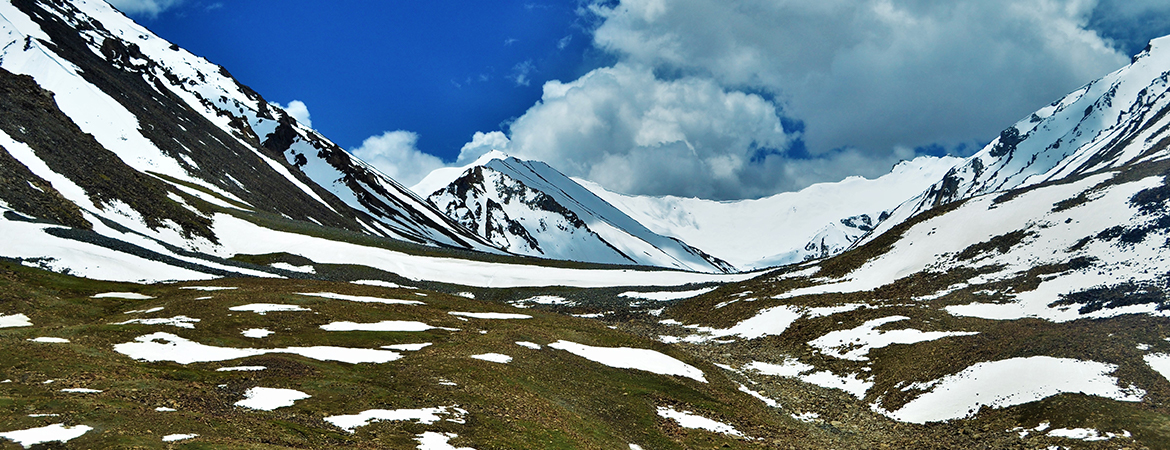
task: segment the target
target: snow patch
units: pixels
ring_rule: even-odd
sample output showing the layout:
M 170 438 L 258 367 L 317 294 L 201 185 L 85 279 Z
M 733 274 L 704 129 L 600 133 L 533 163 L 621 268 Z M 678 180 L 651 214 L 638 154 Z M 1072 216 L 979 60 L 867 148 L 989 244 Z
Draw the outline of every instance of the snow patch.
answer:
M 419 289 L 416 287 L 399 285 L 395 283 L 379 280 L 356 280 L 349 283 L 355 284 L 397 289 Z
M 496 353 L 487 353 L 483 354 L 479 354 L 470 356 L 472 358 L 492 362 L 504 364 L 511 362 L 513 358 L 507 355 Z
M 412 305 L 424 305 L 424 302 L 416 300 L 409 300 L 389 299 L 376 297 L 347 295 L 327 292 L 319 292 L 315 293 L 299 293 L 298 295 L 312 296 L 340 300 L 367 303 L 397 304 Z
M 173 442 L 192 439 L 198 437 L 198 434 L 171 434 L 164 436 L 161 438 L 163 442 Z
M 183 364 L 224 361 L 259 355 L 276 353 L 295 354 L 322 361 L 335 361 L 353 364 L 364 363 L 384 363 L 400 359 L 401 355 L 392 351 L 371 349 L 323 346 L 264 349 L 218 347 L 201 344 L 172 334 L 159 332 L 138 337 L 135 341 L 115 345 L 114 350 L 136 360 L 151 362 L 168 361 Z
M 666 301 L 690 298 L 705 294 L 715 290 L 716 286 L 688 291 L 676 291 L 650 292 L 628 291 L 617 295 L 621 297 L 646 300 L 661 301 Z
M 68 427 L 61 423 L 43 427 L 0 433 L 0 438 L 8 439 L 16 442 L 25 448 L 29 448 L 37 444 L 51 442 L 66 442 L 81 436 L 94 428 L 84 425 L 80 425 Z
M 154 325 L 167 325 L 181 328 L 194 329 L 194 323 L 200 322 L 200 319 L 188 317 L 189 316 L 182 315 L 169 318 L 155 318 L 133 319 L 122 322 L 114 323 L 110 325 L 126 325 L 131 324 Z
M 415 421 L 422 424 L 432 424 L 444 420 L 457 423 L 464 423 L 464 417 L 468 412 L 456 406 L 442 406 L 430 408 L 387 410 L 381 409 L 367 410 L 354 415 L 341 415 L 325 417 L 324 420 L 342 429 L 352 433 L 358 428 L 377 421 Z
M 658 407 L 657 412 L 659 416 L 673 420 L 681 426 L 685 428 L 700 429 L 733 436 L 745 436 L 732 426 L 701 416 L 697 415 L 689 411 L 678 411 L 671 407 Z
M 270 312 L 301 311 L 311 311 L 311 309 L 305 308 L 298 305 L 261 303 L 255 303 L 231 307 L 228 309 L 232 311 L 250 311 L 261 315 L 265 315 Z
M 483 313 L 467 312 L 460 312 L 452 311 L 447 314 L 458 316 L 482 319 L 527 319 L 532 318 L 532 316 L 523 314 L 503 313 L 499 313 L 487 312 Z
M 887 411 L 874 403 L 873 409 L 896 420 L 917 423 L 922 423 L 971 417 L 983 407 L 1000 408 L 1027 403 L 1063 393 L 1079 393 L 1098 396 L 1120 401 L 1135 402 L 1141 401 L 1146 392 L 1136 387 L 1120 388 L 1116 378 L 1108 375 L 1117 369 L 1116 365 L 1098 362 L 1045 356 L 1034 356 L 978 363 L 959 372 L 939 379 L 933 389 L 916 398 L 895 411 Z
M 431 343 L 413 343 L 411 344 L 399 344 L 382 346 L 381 348 L 385 349 L 401 351 L 418 351 L 433 344 Z
M 292 406 L 296 401 L 312 397 L 304 392 L 291 389 L 256 387 L 248 389 L 245 393 L 245 399 L 237 402 L 233 405 L 257 410 L 270 411 L 280 408 Z
M 101 293 L 91 296 L 91 298 L 113 298 L 133 300 L 143 300 L 154 299 L 155 297 L 137 293 L 125 292 L 108 292 L 106 293 Z
M 567 351 L 583 358 L 614 368 L 641 370 L 663 375 L 682 376 L 706 383 L 703 372 L 699 369 L 669 356 L 653 350 L 622 347 L 594 347 L 563 340 L 548 345 L 548 347 Z
M 824 354 L 841 359 L 857 361 L 864 361 L 870 359 L 866 356 L 871 349 L 884 347 L 895 344 L 910 344 L 940 339 L 945 337 L 974 335 L 978 332 L 924 332 L 914 329 L 904 329 L 884 331 L 874 330 L 883 324 L 910 319 L 905 316 L 892 316 L 871 320 L 853 329 L 833 331 L 808 343 L 819 350 Z
M 34 338 L 26 339 L 28 341 L 40 343 L 67 343 L 71 342 L 67 339 L 55 337 L 38 337 Z
M 254 328 L 241 331 L 241 334 L 246 337 L 260 339 L 275 333 L 267 329 L 259 328 Z
M 28 327 L 33 325 L 28 317 L 23 314 L 16 314 L 12 315 L 0 315 L 0 328 L 19 327 Z
M 233 366 L 231 367 L 225 367 L 217 368 L 216 371 L 223 372 L 246 371 L 259 371 L 266 370 L 266 366 Z
M 431 329 L 438 329 L 452 331 L 459 331 L 455 328 L 434 327 L 422 322 L 412 321 L 408 321 L 388 320 L 374 323 L 359 323 L 346 321 L 338 322 L 333 322 L 325 325 L 321 325 L 320 328 L 326 331 L 378 331 L 401 332 L 419 332 Z
M 419 443 L 417 450 L 476 450 L 469 447 L 461 447 L 457 448 L 449 444 L 449 440 L 459 436 L 454 433 L 423 432 L 414 439 Z

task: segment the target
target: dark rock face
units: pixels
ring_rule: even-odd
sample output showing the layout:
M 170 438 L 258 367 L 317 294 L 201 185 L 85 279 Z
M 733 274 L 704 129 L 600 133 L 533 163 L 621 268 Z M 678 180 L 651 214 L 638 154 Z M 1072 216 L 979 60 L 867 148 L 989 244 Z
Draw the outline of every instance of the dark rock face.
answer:
M 105 148 L 90 135 L 81 131 L 73 121 L 58 109 L 51 93 L 40 88 L 31 77 L 16 75 L 0 68 L 0 129 L 17 141 L 27 144 L 53 171 L 64 175 L 84 189 L 95 204 L 99 206 L 120 200 L 142 215 L 148 226 L 158 229 L 166 219 L 180 224 L 184 233 L 201 236 L 214 240 L 208 219 L 194 213 L 167 197 L 168 188 L 162 183 L 129 167 L 116 155 Z M 47 216 L 63 223 L 80 224 L 83 220 L 75 205 L 56 208 L 59 212 Z M 23 165 L 18 168 L 9 163 L 12 173 L 19 172 Z M 47 200 L 53 195 L 47 192 L 38 199 Z M 8 190 L 16 190 L 19 183 L 11 183 Z

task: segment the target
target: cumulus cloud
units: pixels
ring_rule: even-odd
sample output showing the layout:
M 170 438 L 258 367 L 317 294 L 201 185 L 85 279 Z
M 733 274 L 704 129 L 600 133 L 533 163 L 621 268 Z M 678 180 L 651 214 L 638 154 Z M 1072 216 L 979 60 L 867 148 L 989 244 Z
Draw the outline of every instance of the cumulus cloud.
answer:
M 299 123 L 307 127 L 312 127 L 311 116 L 305 104 L 298 100 L 292 100 L 287 105 L 283 105 L 273 102 L 274 105 L 283 109 Z
M 497 131 L 487 133 L 475 132 L 471 141 L 463 145 L 457 160 L 454 166 L 461 166 L 473 162 L 481 156 L 493 150 L 498 150 L 507 153 L 509 150 L 510 140 L 503 132 Z
M 415 184 L 432 171 L 445 165 L 438 157 L 424 153 L 417 149 L 418 134 L 408 131 L 398 130 L 385 132 L 381 135 L 367 138 L 358 148 L 350 150 L 353 155 L 369 163 L 385 174 L 407 186 Z
M 710 79 L 690 77 L 667 81 L 658 79 L 649 68 L 617 63 L 614 67 L 597 69 L 570 83 L 554 81 L 544 84 L 542 99 L 510 126 L 511 142 L 504 142 L 502 134 L 477 136 L 480 142 L 469 143 L 464 152 L 484 148 L 489 137 L 507 145 L 506 151 L 516 156 L 545 161 L 569 175 L 583 177 L 618 191 L 643 194 L 670 194 L 716 198 L 734 198 L 771 193 L 781 181 L 764 174 L 795 137 L 785 131 L 775 105 L 758 95 L 726 90 Z
M 139 15 L 152 18 L 156 17 L 158 14 L 168 9 L 181 4 L 184 0 L 108 0 L 108 2 L 119 10 L 128 15 Z
M 888 154 L 894 146 L 951 145 L 973 139 L 992 137 L 1006 125 L 1086 82 L 1122 66 L 1128 59 L 1085 25 L 1097 2 L 1086 0 L 958 0 L 938 3 L 909 0 L 819 0 L 797 1 L 747 0 L 624 0 L 613 6 L 592 5 L 592 11 L 604 20 L 594 33 L 595 45 L 627 60 L 669 72 L 709 77 L 725 86 L 764 91 L 776 97 L 787 113 L 807 124 L 804 138 L 811 153 L 820 154 L 846 146 Z

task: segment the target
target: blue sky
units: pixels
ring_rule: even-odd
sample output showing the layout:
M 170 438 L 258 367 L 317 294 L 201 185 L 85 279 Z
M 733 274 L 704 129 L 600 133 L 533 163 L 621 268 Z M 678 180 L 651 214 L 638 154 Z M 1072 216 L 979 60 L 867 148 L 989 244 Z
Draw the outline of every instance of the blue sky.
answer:
M 185 2 L 153 16 L 141 13 L 131 15 L 159 35 L 230 70 L 233 75 L 271 100 L 282 104 L 299 99 L 311 109 L 313 126 L 343 147 L 355 148 L 366 138 L 386 130 L 411 130 L 419 135 L 418 148 L 451 161 L 475 132 L 499 130 L 501 122 L 517 117 L 540 98 L 542 84 L 549 79 L 574 79 L 597 66 L 586 54 L 591 47 L 587 29 L 576 14 L 576 1 L 497 0 L 489 2 L 365 1 L 330 2 L 287 0 L 278 2 L 265 1 Z
M 914 0 L 668 0 L 336 1 L 112 0 L 116 6 L 163 37 L 226 68 L 269 100 L 307 112 L 315 129 L 409 186 L 437 167 L 465 163 L 494 147 L 520 157 L 544 160 L 569 175 L 589 179 L 617 192 L 727 199 L 759 197 L 854 175 L 878 177 L 898 161 L 924 155 L 969 155 L 1015 121 L 1085 83 L 1123 66 L 1150 39 L 1170 32 L 1170 3 L 1163 0 L 964 0 L 933 2 Z

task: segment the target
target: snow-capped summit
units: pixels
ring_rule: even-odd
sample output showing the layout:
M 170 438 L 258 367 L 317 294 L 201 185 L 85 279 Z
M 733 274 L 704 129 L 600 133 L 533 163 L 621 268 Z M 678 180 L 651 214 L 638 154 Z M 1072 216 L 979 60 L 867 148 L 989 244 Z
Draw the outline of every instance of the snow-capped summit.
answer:
M 494 149 L 481 156 L 471 163 L 460 167 L 445 167 L 434 170 L 413 186 L 409 187 L 412 191 L 424 198 L 444 188 L 457 179 L 466 171 L 472 167 L 483 166 L 494 160 L 498 159 L 503 160 L 511 156 L 502 151 Z
M 515 253 L 548 258 L 603 263 L 648 265 L 686 270 L 726 272 L 735 270 L 732 266 L 676 239 L 659 235 L 543 162 L 519 160 L 496 150 L 481 157 L 474 163 L 462 168 L 458 178 L 446 181 L 453 172 L 450 168 L 434 172 L 415 188 L 420 189 L 447 181 L 443 186 L 429 194 L 428 199 L 442 211 L 500 248 Z

